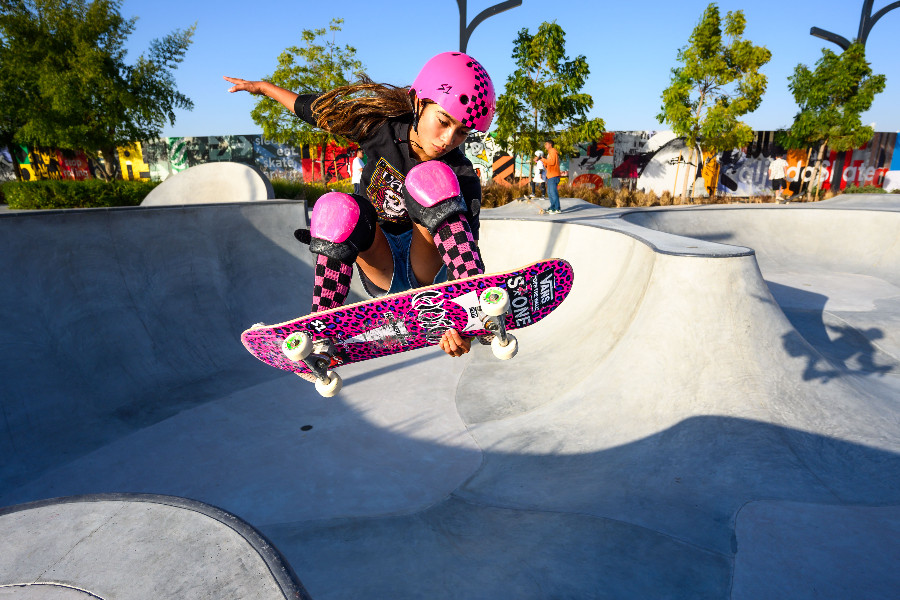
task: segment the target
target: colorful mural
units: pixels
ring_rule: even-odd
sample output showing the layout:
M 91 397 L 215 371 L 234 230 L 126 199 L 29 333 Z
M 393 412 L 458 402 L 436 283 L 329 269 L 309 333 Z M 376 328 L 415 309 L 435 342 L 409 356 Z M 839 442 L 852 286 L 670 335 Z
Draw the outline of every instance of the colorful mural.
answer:
M 561 158 L 561 168 L 573 185 L 635 189 L 669 193 L 721 194 L 745 197 L 769 194 L 768 163 L 784 151 L 775 141 L 775 131 L 759 131 L 748 146 L 708 156 L 686 147 L 684 141 L 669 131 L 624 131 L 604 133 L 598 140 L 578 144 L 576 155 Z M 166 138 L 119 148 L 116 164 L 122 179 L 148 179 L 163 180 L 194 165 L 218 161 L 240 162 L 256 166 L 269 177 L 305 181 L 322 181 L 323 167 L 326 181 L 349 178 L 349 163 L 355 148 L 332 144 L 325 148 L 296 147 L 271 141 L 258 134 L 223 136 Z M 876 133 L 865 146 L 842 153 L 825 148 L 818 177 L 814 168 L 818 149 L 788 151 L 790 193 L 797 193 L 802 185 L 820 183 L 822 190 L 838 190 L 850 185 L 871 185 L 893 189 L 900 186 L 900 152 L 895 152 L 897 133 Z M 94 176 L 94 164 L 81 153 L 19 147 L 0 149 L 0 179 L 83 179 Z M 465 143 L 465 150 L 483 184 L 523 187 L 530 182 L 533 156 L 513 156 L 502 150 L 493 137 L 473 132 Z
M 50 149 L 30 149 L 24 146 L 13 146 L 0 153 L 0 178 L 19 179 L 24 181 L 44 179 L 56 180 L 65 179 L 75 179 L 82 180 L 92 177 L 90 162 L 83 153 Z
M 16 180 L 17 179 L 16 172 L 16 167 L 13 161 L 12 154 L 8 148 L 4 147 L 0 147 L 0 182 Z
M 698 147 L 693 151 L 671 132 L 638 131 L 607 133 L 599 140 L 579 145 L 579 155 L 569 159 L 568 172 L 573 184 L 600 186 L 627 187 L 660 194 L 667 191 L 675 195 L 689 191 L 704 196 L 714 194 L 745 197 L 769 194 L 768 164 L 777 156 L 785 152 L 774 140 L 775 131 L 756 132 L 755 138 L 747 147 L 705 156 Z M 787 151 L 791 193 L 798 193 L 803 186 L 820 184 L 822 190 L 839 190 L 851 185 L 884 187 L 885 181 L 891 182 L 890 172 L 897 171 L 895 147 L 898 133 L 876 133 L 870 142 L 860 148 L 845 152 L 835 152 L 825 147 L 818 177 L 815 168 L 818 149 Z

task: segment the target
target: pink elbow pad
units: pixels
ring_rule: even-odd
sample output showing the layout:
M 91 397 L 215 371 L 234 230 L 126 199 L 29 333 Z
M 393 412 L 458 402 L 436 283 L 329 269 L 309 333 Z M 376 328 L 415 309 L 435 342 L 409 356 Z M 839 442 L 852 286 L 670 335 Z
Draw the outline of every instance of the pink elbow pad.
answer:
M 356 202 L 347 194 L 336 192 L 328 192 L 319 198 L 314 205 L 311 217 L 310 234 L 313 237 L 326 240 L 335 243 L 340 243 L 346 241 L 353 231 L 360 218 L 360 209 Z
M 446 199 L 458 197 L 461 193 L 456 175 L 448 165 L 438 161 L 429 161 L 420 164 L 411 169 L 407 175 L 405 183 L 408 192 L 418 203 L 427 208 L 433 206 Z

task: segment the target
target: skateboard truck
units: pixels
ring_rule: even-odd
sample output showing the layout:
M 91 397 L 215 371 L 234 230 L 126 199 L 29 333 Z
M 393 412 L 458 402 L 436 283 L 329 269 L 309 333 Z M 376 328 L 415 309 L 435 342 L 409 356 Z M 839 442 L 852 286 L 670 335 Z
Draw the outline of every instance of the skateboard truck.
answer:
M 287 337 L 282 344 L 282 351 L 288 359 L 294 362 L 303 362 L 316 377 L 315 386 L 318 393 L 325 397 L 331 397 L 337 394 L 342 386 L 342 380 L 336 372 L 328 369 L 331 365 L 330 357 L 333 352 L 333 346 L 329 338 L 323 338 L 313 341 L 306 332 L 294 332 Z
M 486 315 L 483 321 L 486 330 L 494 334 L 491 344 L 494 355 L 501 360 L 507 360 L 516 355 L 518 348 L 517 339 L 507 331 L 505 318 L 510 308 L 509 295 L 505 289 L 498 287 L 484 289 L 479 296 L 480 308 Z

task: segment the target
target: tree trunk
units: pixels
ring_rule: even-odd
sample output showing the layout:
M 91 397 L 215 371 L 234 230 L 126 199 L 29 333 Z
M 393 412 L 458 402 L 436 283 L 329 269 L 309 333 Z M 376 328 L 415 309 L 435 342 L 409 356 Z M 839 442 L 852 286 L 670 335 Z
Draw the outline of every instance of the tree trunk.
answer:
M 808 195 L 809 188 L 811 183 L 812 179 L 811 179 L 805 183 L 805 189 L 802 179 L 802 171 L 799 175 L 801 183 L 799 191 L 799 195 Z M 809 147 L 807 153 L 807 158 L 804 170 L 809 167 L 811 156 L 812 149 L 813 148 Z
M 709 191 L 709 196 L 711 201 L 717 197 L 718 193 L 718 186 L 721 167 L 721 164 L 716 164 L 711 179 Z M 718 152 L 711 154 L 709 161 L 717 160 Z
M 683 154 L 683 150 L 680 150 L 678 159 L 676 163 L 675 179 L 673 183 L 673 187 L 672 194 L 674 198 L 677 194 L 677 180 L 680 169 Z
M 101 174 L 104 181 L 109 182 L 114 180 L 118 171 L 117 165 L 115 161 L 117 161 L 117 156 L 116 149 L 113 147 L 102 148 L 101 152 L 103 159 L 102 165 L 98 162 L 99 169 L 98 170 Z
M 695 151 L 695 147 L 692 147 L 689 152 L 687 161 L 685 167 L 685 176 L 683 184 L 681 196 L 683 199 L 688 197 L 688 183 L 691 179 L 690 174 L 690 169 L 693 159 Z
M 701 148 L 697 154 L 697 160 L 696 167 L 694 171 L 694 175 L 691 181 L 691 203 L 694 204 L 694 199 L 698 197 L 696 182 L 698 178 L 702 178 L 702 168 L 704 164 L 704 154 Z
M 822 184 L 821 179 L 821 165 L 824 151 L 827 146 L 828 141 L 826 138 L 821 144 L 818 151 L 817 156 L 816 167 L 815 171 L 816 175 L 816 189 L 814 201 L 818 201 L 819 197 L 819 193 L 821 189 Z

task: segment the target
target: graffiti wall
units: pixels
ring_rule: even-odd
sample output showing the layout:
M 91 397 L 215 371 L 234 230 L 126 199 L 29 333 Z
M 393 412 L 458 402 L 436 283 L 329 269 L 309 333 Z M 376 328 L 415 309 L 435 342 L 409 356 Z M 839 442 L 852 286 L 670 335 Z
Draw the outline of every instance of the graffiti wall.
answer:
M 791 194 L 799 192 L 802 186 L 819 184 L 822 190 L 838 190 L 850 185 L 872 185 L 890 189 L 900 188 L 900 152 L 895 152 L 897 133 L 878 133 L 864 146 L 844 153 L 825 149 L 819 158 L 817 149 L 784 151 L 775 141 L 775 131 L 759 131 L 748 146 L 709 156 L 690 148 L 670 131 L 622 131 L 604 133 L 599 139 L 577 145 L 577 154 L 561 157 L 561 167 L 571 185 L 620 188 L 676 194 L 753 196 L 769 194 L 768 164 L 777 156 L 786 153 Z M 349 164 L 355 148 L 330 145 L 323 150 L 315 147 L 295 147 L 270 141 L 258 134 L 226 136 L 167 138 L 120 147 L 114 160 L 120 178 L 161 180 L 200 163 L 222 161 L 240 162 L 256 166 L 271 179 L 318 181 L 326 181 L 349 178 Z M 0 149 L 0 179 L 82 179 L 95 176 L 95 164 L 81 153 L 19 147 Z M 484 185 L 526 186 L 531 178 L 533 156 L 512 156 L 503 150 L 492 136 L 474 133 L 466 140 L 465 151 Z M 818 172 L 815 167 L 818 158 L 822 160 Z
M 851 185 L 885 187 L 885 183 L 900 183 L 892 172 L 900 169 L 900 153 L 894 153 L 897 133 L 877 133 L 865 146 L 846 152 L 835 152 L 826 147 L 823 152 L 818 172 L 815 167 L 819 149 L 785 151 L 774 141 L 774 131 L 756 132 L 755 139 L 747 147 L 705 156 L 698 148 L 688 148 L 683 139 L 675 137 L 671 132 L 638 131 L 608 133 L 599 141 L 579 145 L 579 155 L 569 159 L 568 170 L 572 183 L 595 186 L 628 187 L 660 194 L 667 191 L 675 195 L 688 191 L 695 191 L 697 195 L 729 195 L 745 197 L 770 194 L 771 183 L 768 174 L 769 163 L 777 156 L 785 154 L 789 167 L 787 174 L 791 193 L 798 193 L 802 186 L 820 186 L 822 190 L 839 190 Z
M 0 180 L 20 179 L 24 181 L 44 179 L 76 179 L 83 180 L 91 177 L 91 166 L 87 158 L 83 153 L 57 150 L 43 150 L 29 149 L 24 146 L 15 146 L 0 149 Z

